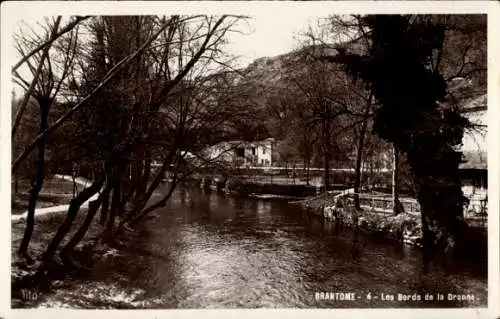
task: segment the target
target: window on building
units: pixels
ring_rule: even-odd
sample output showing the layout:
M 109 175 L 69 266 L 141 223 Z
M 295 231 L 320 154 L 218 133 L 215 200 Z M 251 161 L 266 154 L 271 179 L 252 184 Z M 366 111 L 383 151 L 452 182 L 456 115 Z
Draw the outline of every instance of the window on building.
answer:
M 236 155 L 239 157 L 244 157 L 244 148 L 238 148 L 236 151 Z
M 256 149 L 254 148 L 252 148 L 252 155 L 255 155 L 256 153 Z
M 266 153 L 266 149 L 267 148 L 263 147 L 262 154 L 265 155 Z

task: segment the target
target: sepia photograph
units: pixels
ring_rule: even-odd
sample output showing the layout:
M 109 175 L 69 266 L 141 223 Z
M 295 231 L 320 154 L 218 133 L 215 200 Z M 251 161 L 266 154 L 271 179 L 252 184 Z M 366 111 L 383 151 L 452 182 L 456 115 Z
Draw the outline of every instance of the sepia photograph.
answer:
M 249 309 L 257 308 L 400 309 L 487 309 L 489 292 L 488 189 L 488 14 L 360 13 L 342 14 L 324 11 L 314 15 L 246 14 L 59 14 L 13 19 L 11 36 L 7 39 L 9 92 L 9 125 L 1 130 L 10 137 L 10 186 L 10 230 L 10 296 L 6 296 L 12 309 Z

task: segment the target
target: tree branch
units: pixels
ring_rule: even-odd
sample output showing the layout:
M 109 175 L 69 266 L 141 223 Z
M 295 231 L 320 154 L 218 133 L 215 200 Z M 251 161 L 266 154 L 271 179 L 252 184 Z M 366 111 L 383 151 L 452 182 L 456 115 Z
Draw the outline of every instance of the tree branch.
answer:
M 11 133 L 12 138 L 14 137 L 18 127 L 19 127 L 21 119 L 26 107 L 29 100 L 37 83 L 42 71 L 42 69 L 45 59 L 47 59 L 49 49 L 50 49 L 52 42 L 50 44 L 45 46 L 43 50 L 42 56 L 39 63 L 34 75 L 34 78 L 25 94 L 22 102 L 16 114 L 14 122 Z M 51 39 L 56 33 L 61 20 L 61 16 L 58 16 L 54 26 L 52 30 Z M 18 73 L 14 70 L 12 71 L 16 74 Z
M 97 87 L 89 94 L 62 116 L 51 126 L 37 136 L 31 144 L 27 146 L 23 153 L 17 157 L 12 165 L 12 174 L 14 174 L 18 168 L 20 164 L 31 152 L 38 144 L 41 140 L 54 131 L 77 111 L 109 82 L 131 61 L 138 55 L 144 51 L 159 35 L 169 24 L 169 22 L 167 22 L 148 40 L 132 54 L 124 58 L 115 65 L 106 75 Z
M 11 71 L 14 72 L 25 62 L 32 56 L 39 51 L 51 46 L 53 42 L 66 33 L 73 29 L 76 25 L 85 20 L 91 16 L 84 16 L 82 17 L 78 17 L 72 22 L 67 25 L 57 33 L 52 35 L 49 40 L 39 46 L 26 55 L 17 63 L 12 67 Z M 61 20 L 61 16 L 58 17 L 57 26 Z

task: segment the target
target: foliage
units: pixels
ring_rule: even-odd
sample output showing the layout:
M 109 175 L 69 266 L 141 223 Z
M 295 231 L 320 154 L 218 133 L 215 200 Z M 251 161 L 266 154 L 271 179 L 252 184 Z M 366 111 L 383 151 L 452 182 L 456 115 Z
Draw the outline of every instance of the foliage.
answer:
M 370 47 L 367 55 L 343 54 L 341 60 L 346 66 L 348 72 L 370 84 L 380 105 L 374 117 L 374 130 L 383 138 L 393 143 L 395 147 L 406 153 L 408 162 L 414 175 L 414 181 L 422 211 L 422 217 L 426 246 L 438 245 L 443 248 L 450 248 L 460 241 L 460 234 L 463 233 L 462 206 L 465 201 L 461 190 L 458 167 L 462 154 L 454 149 L 462 142 L 464 128 L 469 123 L 461 116 L 456 108 L 443 108 L 437 102 L 444 102 L 447 94 L 447 83 L 439 68 L 440 58 L 443 54 L 443 47 L 446 34 L 446 25 L 421 16 L 393 16 L 365 16 L 360 21 L 369 31 Z

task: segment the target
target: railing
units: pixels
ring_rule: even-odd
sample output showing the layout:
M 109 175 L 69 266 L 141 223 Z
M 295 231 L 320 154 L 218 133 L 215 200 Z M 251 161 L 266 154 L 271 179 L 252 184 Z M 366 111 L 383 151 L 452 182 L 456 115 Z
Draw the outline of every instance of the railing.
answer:
M 487 223 L 487 198 L 477 197 L 471 197 L 469 204 L 464 206 L 464 216 L 469 225 L 477 227 L 486 227 Z M 387 215 L 393 214 L 393 198 L 389 195 L 360 193 L 359 196 L 361 208 L 370 211 Z M 399 199 L 404 208 L 405 212 L 415 215 L 420 215 L 420 205 L 416 199 L 403 197 Z M 353 198 L 353 193 L 346 195 L 350 198 Z
M 468 204 L 464 206 L 464 216 L 470 226 L 480 227 L 485 228 L 487 225 L 488 214 L 487 213 L 487 205 L 488 201 L 487 196 L 483 197 L 484 196 L 470 196 Z
M 358 196 L 360 200 L 360 206 L 366 209 L 385 214 L 393 214 L 393 198 L 389 195 L 381 195 L 361 193 Z M 409 198 L 405 198 L 403 197 L 398 200 L 403 205 L 405 212 L 416 215 L 420 215 L 420 206 L 416 199 Z M 352 197 L 352 194 L 349 195 Z

